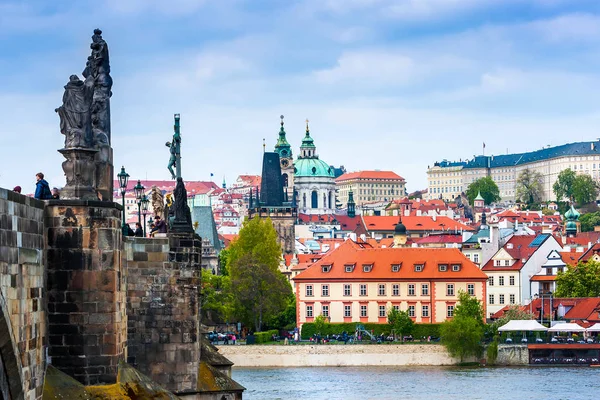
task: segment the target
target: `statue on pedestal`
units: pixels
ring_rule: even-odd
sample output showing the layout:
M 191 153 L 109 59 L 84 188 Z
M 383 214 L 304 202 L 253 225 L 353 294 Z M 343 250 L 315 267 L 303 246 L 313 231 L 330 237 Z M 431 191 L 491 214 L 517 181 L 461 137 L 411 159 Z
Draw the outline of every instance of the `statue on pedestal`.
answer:
M 172 141 L 165 144 L 170 148 L 170 158 L 168 167 L 173 179 L 177 180 L 176 186 L 174 192 L 175 199 L 173 204 L 174 214 L 171 231 L 176 232 L 193 232 L 190 209 L 187 203 L 187 192 L 181 174 L 181 163 L 180 146 L 181 142 L 180 125 L 180 115 L 175 113 L 174 117 L 175 121 L 174 128 L 174 133 Z M 176 166 L 176 171 L 173 171 L 173 166 Z
M 63 104 L 55 110 L 60 118 L 60 129 L 65 138 L 64 148 L 59 150 L 67 160 L 62 164 L 67 182 L 60 196 L 64 199 L 76 199 L 112 201 L 113 191 L 113 174 L 110 120 L 110 102 L 112 83 L 110 71 L 108 47 L 102 36 L 102 30 L 96 29 L 92 37 L 91 54 L 88 58 L 83 74 L 85 81 L 81 81 L 76 75 L 71 75 L 63 96 Z

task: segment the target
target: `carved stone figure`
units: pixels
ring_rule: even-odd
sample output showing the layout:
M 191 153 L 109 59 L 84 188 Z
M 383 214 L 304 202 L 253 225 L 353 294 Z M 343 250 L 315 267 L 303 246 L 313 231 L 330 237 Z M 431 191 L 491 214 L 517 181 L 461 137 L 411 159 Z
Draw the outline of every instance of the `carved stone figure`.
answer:
M 156 186 L 152 186 L 150 197 L 152 206 L 153 214 L 156 216 L 160 216 L 161 218 L 165 217 L 164 212 L 165 205 L 164 204 L 164 197 L 162 193 Z
M 60 131 L 65 137 L 65 144 L 64 148 L 91 148 L 94 142 L 92 137 L 91 120 L 91 110 L 93 90 L 88 87 L 75 75 L 71 75 L 68 83 L 64 86 L 65 90 L 63 97 L 63 105 L 54 110 L 58 113 L 60 120 Z
M 110 98 L 112 94 L 111 90 L 113 82 L 110 76 L 110 70 L 108 46 L 102 37 L 102 31 L 95 28 L 91 46 L 92 53 L 89 57 L 82 75 L 86 78 L 86 85 L 94 88 L 92 107 L 92 127 L 96 143 L 99 144 L 110 144 L 111 138 L 110 113 Z
M 175 218 L 173 222 L 173 231 L 178 231 L 182 232 L 193 231 L 191 219 L 191 212 L 187 202 L 187 191 L 183 182 L 183 179 L 179 177 L 174 191 L 174 210 Z

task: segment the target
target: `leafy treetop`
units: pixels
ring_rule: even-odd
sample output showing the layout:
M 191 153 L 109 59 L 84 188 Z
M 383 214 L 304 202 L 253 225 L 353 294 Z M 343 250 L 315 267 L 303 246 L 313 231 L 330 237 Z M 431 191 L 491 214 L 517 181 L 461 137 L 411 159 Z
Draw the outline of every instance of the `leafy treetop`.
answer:
M 478 179 L 470 184 L 467 189 L 466 194 L 470 204 L 472 205 L 474 204 L 474 200 L 477 196 L 479 192 L 484 199 L 485 204 L 490 204 L 501 200 L 499 193 L 499 189 L 497 185 L 491 177 L 487 176 Z

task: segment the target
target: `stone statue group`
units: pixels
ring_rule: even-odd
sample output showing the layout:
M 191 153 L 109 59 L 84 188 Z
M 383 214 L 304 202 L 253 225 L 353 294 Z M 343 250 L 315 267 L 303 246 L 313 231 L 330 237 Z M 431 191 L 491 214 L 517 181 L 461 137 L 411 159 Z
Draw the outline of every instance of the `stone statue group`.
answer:
M 110 70 L 108 46 L 106 42 L 102 37 L 102 30 L 96 29 L 92 37 L 91 54 L 88 58 L 85 69 L 82 74 L 86 81 L 81 81 L 77 75 L 71 75 L 68 82 L 65 86 L 65 91 L 63 97 L 63 105 L 55 110 L 60 115 L 60 129 L 65 138 L 65 148 L 90 148 L 100 144 L 110 144 L 110 105 L 109 101 L 111 96 L 112 80 L 110 76 Z
M 60 118 L 60 131 L 65 137 L 64 148 L 59 150 L 67 160 L 62 163 L 67 183 L 63 190 L 65 199 L 98 199 L 112 202 L 113 175 L 111 136 L 110 102 L 113 81 L 110 75 L 109 49 L 100 29 L 95 29 L 90 47 L 91 51 L 82 74 L 86 81 L 82 81 L 77 75 L 71 75 L 68 82 L 64 87 L 63 104 L 55 110 Z

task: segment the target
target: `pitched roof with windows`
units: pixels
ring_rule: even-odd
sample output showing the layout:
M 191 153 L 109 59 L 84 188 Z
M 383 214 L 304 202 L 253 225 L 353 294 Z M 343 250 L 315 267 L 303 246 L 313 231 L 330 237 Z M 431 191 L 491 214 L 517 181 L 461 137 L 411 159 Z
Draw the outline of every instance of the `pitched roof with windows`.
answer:
M 474 228 L 447 217 L 443 216 L 439 216 L 434 218 L 429 216 L 403 216 L 402 221 L 408 232 L 423 231 L 436 231 L 440 232 L 447 231 L 474 231 Z M 388 231 L 393 232 L 400 219 L 396 216 L 362 216 L 365 227 L 368 231 Z
M 482 271 L 501 271 L 520 270 L 526 262 L 543 243 L 552 236 L 548 234 L 544 234 L 542 235 L 524 235 L 511 237 L 507 243 L 499 251 L 504 251 L 509 254 L 512 259 L 516 260 L 512 265 L 506 266 L 501 263 L 503 265 L 495 265 L 495 255 L 483 266 Z
M 392 171 L 363 170 L 365 171 L 361 171 L 346 173 L 340 176 L 336 180 L 337 183 L 341 182 L 358 179 L 373 180 L 381 179 L 392 180 L 404 181 L 404 178 Z
M 404 279 L 421 280 L 457 280 L 484 281 L 488 278 L 480 269 L 457 249 L 441 248 L 437 249 L 423 248 L 374 248 L 368 245 L 346 240 L 342 245 L 327 254 L 321 259 L 293 279 L 297 281 L 328 280 L 400 280 Z M 358 266 L 350 273 L 345 271 L 345 265 L 354 264 Z M 401 265 L 399 272 L 392 272 L 392 265 Z M 447 271 L 440 271 L 439 264 L 448 265 Z M 367 272 L 363 269 L 363 265 L 372 265 L 371 271 Z M 417 271 L 414 265 L 423 265 L 422 271 Z M 453 270 L 452 265 L 461 265 L 457 272 Z M 323 266 L 331 266 L 327 272 L 323 272 Z

